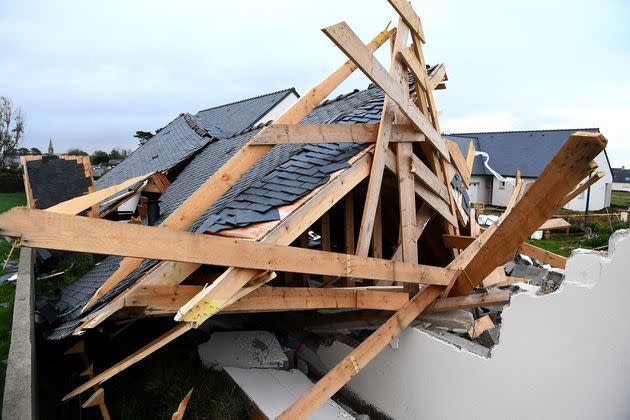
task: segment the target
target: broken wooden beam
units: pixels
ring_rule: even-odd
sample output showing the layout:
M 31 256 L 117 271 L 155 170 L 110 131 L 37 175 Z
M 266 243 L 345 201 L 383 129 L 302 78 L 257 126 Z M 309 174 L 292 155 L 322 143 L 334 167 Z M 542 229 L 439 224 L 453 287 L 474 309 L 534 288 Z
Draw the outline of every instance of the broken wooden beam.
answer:
M 511 293 L 509 290 L 501 290 L 494 292 L 473 294 L 466 296 L 461 296 L 438 299 L 426 309 L 426 312 L 443 312 L 460 309 L 470 309 L 484 306 L 505 305 L 509 305 Z
M 224 308 L 221 313 L 250 312 L 293 311 L 343 308 L 348 309 L 367 309 L 393 311 L 400 309 L 409 299 L 408 293 L 400 291 L 388 291 L 366 290 L 351 288 L 319 288 L 297 287 L 260 287 Z M 193 297 L 202 290 L 204 286 L 147 286 L 140 288 L 132 297 L 125 299 L 125 306 L 136 307 L 147 307 L 147 313 L 174 314 Z
M 22 207 L 16 207 L 0 215 L 0 234 L 21 238 L 22 246 L 143 258 L 264 270 L 269 270 L 406 282 L 413 283 L 445 285 L 453 273 L 444 268 L 378 259 L 260 242 L 242 239 L 200 234 L 140 225 L 121 224 L 117 222 L 76 216 L 70 216 Z M 145 244 L 161 244 L 150 248 Z

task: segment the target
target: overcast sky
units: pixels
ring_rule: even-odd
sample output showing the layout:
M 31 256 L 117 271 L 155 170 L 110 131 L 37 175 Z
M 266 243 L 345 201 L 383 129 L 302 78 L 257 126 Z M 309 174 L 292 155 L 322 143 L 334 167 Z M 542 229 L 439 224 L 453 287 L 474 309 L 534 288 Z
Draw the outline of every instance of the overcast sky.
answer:
M 386 0 L 250 1 L 123 1 L 89 2 L 0 1 L 0 94 L 11 98 L 27 115 L 27 131 L 24 146 L 45 149 L 51 137 L 58 153 L 77 146 L 89 152 L 116 147 L 136 148 L 135 130 L 152 131 L 167 124 L 181 112 L 194 112 L 212 106 L 293 86 L 301 93 L 327 75 L 346 58 L 319 29 L 344 20 L 366 41 L 397 17 Z M 630 2 L 626 1 L 447 1 L 414 0 L 414 6 L 423 21 L 426 37 L 425 55 L 429 63 L 445 62 L 449 78 L 448 90 L 436 92 L 442 128 L 447 132 L 599 127 L 609 140 L 608 152 L 613 166 L 630 165 L 630 130 L 625 126 L 630 117 Z M 337 92 L 367 87 L 368 80 L 358 71 Z M 377 55 L 386 66 L 388 45 Z

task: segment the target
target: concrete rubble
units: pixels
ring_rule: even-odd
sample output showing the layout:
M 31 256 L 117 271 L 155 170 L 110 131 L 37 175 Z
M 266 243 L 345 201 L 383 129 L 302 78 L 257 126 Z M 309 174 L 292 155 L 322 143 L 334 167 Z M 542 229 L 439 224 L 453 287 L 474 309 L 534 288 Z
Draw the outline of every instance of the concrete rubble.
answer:
M 198 346 L 198 353 L 204 367 L 219 370 L 227 366 L 241 368 L 257 368 L 288 369 L 288 360 L 276 338 L 270 331 L 231 331 L 227 332 L 214 332 L 208 341 Z

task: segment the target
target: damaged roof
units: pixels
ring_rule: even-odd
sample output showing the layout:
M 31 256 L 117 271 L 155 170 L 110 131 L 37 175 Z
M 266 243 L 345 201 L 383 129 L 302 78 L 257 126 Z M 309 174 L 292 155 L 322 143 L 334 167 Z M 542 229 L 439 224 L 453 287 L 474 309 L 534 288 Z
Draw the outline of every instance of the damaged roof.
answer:
M 476 151 L 484 152 L 489 155 L 489 165 L 502 176 L 513 176 L 518 168 L 523 177 L 537 178 L 542 171 L 560 149 L 569 136 L 577 131 L 594 132 L 599 132 L 599 128 L 582 128 L 575 129 L 541 130 L 468 133 L 455 133 L 444 136 L 457 142 L 464 155 L 467 153 L 469 140 L 473 140 Z M 472 175 L 493 175 L 485 167 L 481 156 L 476 156 L 473 167 Z
M 148 141 L 133 152 L 126 159 L 106 173 L 103 177 L 96 181 L 96 188 L 100 189 L 121 183 L 125 180 L 151 172 L 158 171 L 168 171 L 196 153 L 210 142 L 229 137 L 236 132 L 249 128 L 263 117 L 283 100 L 292 93 L 297 94 L 293 88 L 287 89 L 203 110 L 194 115 L 183 113 L 178 116 Z
M 327 181 L 331 173 L 351 166 L 346 162 L 365 148 L 368 144 L 352 143 L 336 144 L 283 144 L 274 146 L 263 158 L 190 227 L 189 231 L 213 232 L 238 226 L 244 226 L 262 221 L 279 219 L 277 207 L 290 203 L 304 196 Z M 186 200 L 193 192 L 226 162 L 260 130 L 262 126 L 257 126 L 217 141 L 208 141 L 175 179 L 160 199 L 161 222 Z M 49 339 L 60 339 L 70 334 L 80 324 L 82 317 L 80 311 L 100 286 L 116 269 L 121 258 L 110 256 L 72 285 L 62 290 L 60 299 L 54 303 L 55 310 L 62 315 L 58 320 L 64 322 L 51 332 Z M 378 123 L 384 95 L 380 89 L 372 85 L 367 89 L 349 93 L 323 103 L 309 114 L 301 123 Z M 139 268 L 105 296 L 91 310 L 97 310 L 135 281 L 158 261 L 146 261 Z

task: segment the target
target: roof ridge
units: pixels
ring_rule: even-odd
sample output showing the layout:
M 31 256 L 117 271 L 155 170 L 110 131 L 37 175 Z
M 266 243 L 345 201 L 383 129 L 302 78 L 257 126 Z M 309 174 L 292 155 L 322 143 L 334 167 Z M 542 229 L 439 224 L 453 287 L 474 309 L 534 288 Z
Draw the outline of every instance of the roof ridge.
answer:
M 197 110 L 197 114 L 203 112 L 236 104 L 256 99 L 276 94 L 283 92 L 289 92 L 293 91 L 299 98 L 299 95 L 294 87 L 283 89 L 276 91 L 247 98 L 232 102 L 211 107 L 198 111 Z
M 520 130 L 497 131 L 475 132 L 446 133 L 442 135 L 451 136 L 468 136 L 480 134 L 493 134 L 516 133 L 541 132 L 571 131 L 590 130 L 598 130 L 599 132 L 599 127 L 584 127 L 580 128 L 570 128 L 548 129 Z
M 362 91 L 362 90 L 356 88 L 350 92 L 344 94 L 340 94 L 336 97 L 332 99 L 326 99 L 324 100 L 314 108 L 314 109 L 339 101 Z

